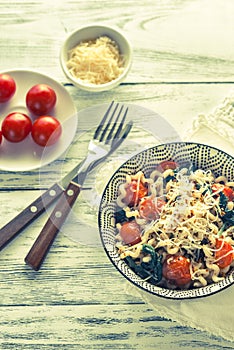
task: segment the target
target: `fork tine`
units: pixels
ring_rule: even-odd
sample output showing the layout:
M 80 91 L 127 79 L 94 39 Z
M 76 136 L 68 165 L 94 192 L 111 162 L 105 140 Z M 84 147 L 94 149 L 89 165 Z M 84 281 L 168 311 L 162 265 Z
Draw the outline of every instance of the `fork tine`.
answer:
M 99 137 L 99 141 L 102 142 L 104 139 L 107 132 L 112 121 L 117 109 L 119 105 L 119 103 L 117 103 L 113 112 L 112 113 L 112 114 L 108 120 L 108 121 L 102 133 L 100 139 Z
M 104 124 L 105 124 L 107 118 L 114 103 L 114 101 L 112 101 L 104 115 L 96 130 L 94 134 L 94 137 L 92 138 L 97 139 L 100 134 Z M 116 110 L 116 107 L 115 108 Z M 113 113 L 112 114 L 113 116 Z
M 112 140 L 111 147 L 114 148 L 116 144 L 117 144 L 121 137 L 121 140 L 124 140 L 128 135 L 133 125 L 133 121 L 129 121 L 125 126 L 122 131 L 121 136 L 119 138 L 115 138 Z
M 113 146 L 115 140 L 118 139 L 119 135 L 120 135 L 121 131 L 124 131 L 123 127 L 128 111 L 128 107 L 127 107 L 121 120 L 118 127 L 116 133 L 115 131 L 117 124 L 118 121 L 122 113 L 124 106 L 124 105 L 121 106 L 116 118 L 115 119 L 113 123 L 112 122 L 113 119 L 116 113 L 119 106 L 119 103 L 116 104 L 114 109 L 107 122 L 107 118 L 110 113 L 112 107 L 114 103 L 114 101 L 112 101 L 104 115 L 95 132 L 93 138 L 99 141 L 99 142 L 103 142 L 105 138 L 105 144 L 109 144 L 112 140 L 112 144 Z M 124 132 L 121 137 L 121 138 L 124 137 Z M 109 132 L 107 136 L 106 135 L 109 130 Z M 110 128 L 111 123 L 112 127 Z
M 128 111 L 128 106 L 125 111 L 122 119 L 119 124 L 118 128 L 113 138 L 112 137 L 113 141 L 112 142 L 118 138 L 123 127 L 123 125 L 125 121 Z M 118 120 L 118 118 L 120 114 L 119 114 L 117 118 Z M 119 111 L 122 112 L 122 111 L 123 110 Z
M 122 112 L 124 106 L 122 105 L 114 122 L 113 123 L 111 130 L 110 130 L 108 135 L 106 139 L 106 143 L 108 143 L 108 142 L 112 137 L 113 133 L 115 129 L 120 116 Z

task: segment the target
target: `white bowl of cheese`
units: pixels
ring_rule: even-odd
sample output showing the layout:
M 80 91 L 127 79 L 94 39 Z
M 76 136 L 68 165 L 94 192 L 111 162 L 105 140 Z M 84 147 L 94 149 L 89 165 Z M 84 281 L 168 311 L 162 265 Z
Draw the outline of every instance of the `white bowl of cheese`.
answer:
M 60 54 L 60 62 L 63 72 L 72 84 L 83 90 L 94 92 L 105 91 L 113 88 L 119 85 L 125 78 L 131 68 L 132 60 L 132 49 L 130 43 L 120 31 L 113 28 L 102 25 L 90 25 L 74 31 L 67 37 L 62 46 Z

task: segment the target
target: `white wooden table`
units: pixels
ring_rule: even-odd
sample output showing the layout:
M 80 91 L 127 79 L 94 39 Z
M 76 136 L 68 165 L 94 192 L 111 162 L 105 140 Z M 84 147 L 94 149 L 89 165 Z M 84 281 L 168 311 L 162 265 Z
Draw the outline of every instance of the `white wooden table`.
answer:
M 221 102 L 234 86 L 234 47 L 233 43 L 234 25 L 233 19 L 234 5 L 233 0 L 182 0 L 152 1 L 148 0 L 108 1 L 59 0 L 52 2 L 45 0 L 16 0 L 8 1 L 0 0 L 0 67 L 2 71 L 17 68 L 36 70 L 55 79 L 64 85 L 72 97 L 78 112 L 85 108 L 113 100 L 125 103 L 133 103 L 157 112 L 171 124 L 179 133 L 189 127 L 192 119 L 201 112 L 208 113 Z M 61 234 L 56 239 L 47 258 L 39 272 L 35 272 L 25 265 L 24 258 L 48 216 L 45 214 L 0 252 L 0 350 L 24 349 L 123 349 L 233 349 L 234 344 L 223 339 L 191 328 L 181 327 L 175 322 L 157 316 L 153 310 L 141 300 L 124 292 L 125 281 L 110 263 L 101 246 L 85 245 L 70 239 L 69 233 L 84 228 L 72 217 L 67 221 Z M 131 71 L 125 82 L 114 90 L 96 94 L 81 91 L 69 84 L 61 71 L 58 58 L 60 47 L 67 33 L 80 26 L 94 22 L 116 26 L 126 33 L 133 46 L 134 59 Z M 41 170 L 39 178 L 39 171 L 15 172 L 0 171 L 0 194 L 1 206 L 0 225 L 3 226 L 35 198 L 56 178 L 58 164 Z M 68 160 L 67 168 L 81 159 L 86 143 L 81 141 L 80 148 L 76 149 Z M 77 206 L 80 214 L 85 207 L 81 198 Z M 94 126 L 91 120 L 87 122 L 87 128 Z M 95 220 L 95 211 L 87 216 Z

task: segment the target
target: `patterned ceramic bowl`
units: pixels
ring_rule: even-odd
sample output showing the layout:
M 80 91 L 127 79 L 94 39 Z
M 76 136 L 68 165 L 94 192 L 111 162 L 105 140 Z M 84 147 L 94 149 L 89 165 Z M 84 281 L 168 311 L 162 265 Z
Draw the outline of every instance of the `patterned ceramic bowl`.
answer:
M 232 267 L 223 279 L 217 282 L 208 283 L 208 285 L 191 289 L 171 289 L 163 287 L 150 283 L 142 278 L 130 268 L 128 264 L 121 258 L 116 247 L 116 239 L 117 231 L 115 223 L 115 215 L 117 206 L 116 201 L 120 184 L 125 181 L 126 174 L 134 174 L 141 170 L 147 177 L 161 161 L 172 160 L 177 162 L 181 165 L 190 163 L 196 169 L 211 170 L 216 177 L 222 175 L 226 176 L 229 181 L 233 181 L 234 177 L 234 158 L 220 150 L 203 144 L 182 142 L 178 142 L 159 145 L 145 150 L 134 156 L 122 165 L 113 175 L 106 187 L 104 191 L 100 205 L 99 216 L 99 224 L 101 239 L 107 255 L 113 264 L 123 276 L 137 286 L 146 291 L 161 297 L 176 299 L 181 299 L 203 297 L 216 293 L 233 284 L 234 280 L 234 268 Z

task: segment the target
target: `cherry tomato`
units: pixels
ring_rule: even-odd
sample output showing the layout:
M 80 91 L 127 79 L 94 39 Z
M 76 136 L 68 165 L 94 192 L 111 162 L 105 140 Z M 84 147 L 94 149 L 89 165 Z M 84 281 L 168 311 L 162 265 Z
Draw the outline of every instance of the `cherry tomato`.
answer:
M 147 197 L 149 198 L 144 198 L 140 201 L 139 206 L 139 208 L 140 216 L 145 219 L 150 221 L 158 219 L 162 210 L 163 206 L 165 205 L 165 201 L 163 199 L 159 198 L 154 198 L 154 199 Z
M 33 123 L 32 128 L 32 132 L 31 132 L 33 140 L 39 145 L 44 147 L 45 146 L 50 146 L 57 142 L 60 137 L 62 133 L 62 127 L 59 121 L 55 118 L 51 116 L 41 116 Z
M 215 192 L 221 190 L 225 196 L 230 200 L 228 201 L 233 201 L 234 199 L 234 191 L 229 187 L 219 183 L 217 183 L 212 185 L 212 191 Z
M 231 188 L 227 186 L 225 186 L 223 190 L 224 195 L 227 197 L 228 197 L 229 200 L 232 201 L 234 200 L 234 193 L 232 189 L 233 188 Z
M 2 135 L 9 141 L 15 143 L 19 142 L 25 139 L 30 132 L 32 127 L 32 123 L 30 118 L 25 114 L 16 112 L 12 113 L 11 113 L 5 117 L 2 123 Z
M 148 190 L 147 185 L 146 185 L 141 182 L 138 185 L 138 181 L 136 180 L 131 180 L 133 181 L 129 184 L 128 185 L 126 189 L 126 193 L 125 197 L 124 202 L 131 207 L 134 206 L 138 205 L 139 202 L 141 198 L 145 197 L 148 193 Z M 139 186 L 139 189 L 138 187 Z
M 141 235 L 140 226 L 134 221 L 130 221 L 128 222 L 124 222 L 121 227 L 120 231 L 120 235 L 124 242 L 127 244 L 133 245 L 139 243 L 141 240 Z
M 10 75 L 6 74 L 0 74 L 0 102 L 3 103 L 8 101 L 14 94 L 16 90 L 16 84 L 14 80 Z
M 170 169 L 174 170 L 179 166 L 178 163 L 174 162 L 176 161 L 165 160 L 167 161 L 163 161 L 157 166 L 157 170 L 161 172 L 163 172 L 168 169 Z
M 171 282 L 177 286 L 182 286 L 190 282 L 191 281 L 190 266 L 190 261 L 186 257 L 179 255 L 168 255 L 168 256 L 164 262 L 162 271 L 163 275 L 167 280 Z
M 223 241 L 223 239 L 217 239 L 216 242 L 216 249 L 220 249 L 215 252 L 215 259 L 218 259 L 217 264 L 220 268 L 224 268 L 230 265 L 232 262 L 234 258 L 234 250 L 231 245 L 227 242 Z M 231 252 L 233 253 L 228 253 Z M 229 255 L 226 255 L 227 254 Z
M 56 103 L 57 97 L 55 92 L 49 85 L 43 84 L 38 84 L 34 86 L 27 92 L 26 99 L 26 104 L 30 112 L 31 112 L 38 116 L 48 114 L 54 107 Z

